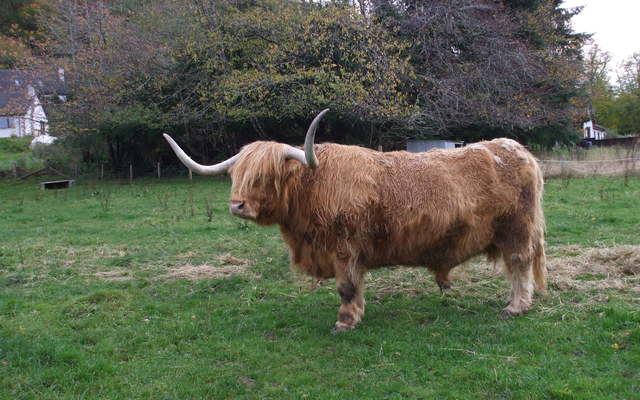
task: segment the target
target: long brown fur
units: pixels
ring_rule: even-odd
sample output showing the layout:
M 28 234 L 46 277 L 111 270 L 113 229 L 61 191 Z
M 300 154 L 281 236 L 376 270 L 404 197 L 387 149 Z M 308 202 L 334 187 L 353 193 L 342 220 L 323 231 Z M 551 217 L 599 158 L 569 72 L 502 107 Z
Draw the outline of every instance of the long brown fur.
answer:
M 530 306 L 533 281 L 537 290 L 542 292 L 545 288 L 544 221 L 542 206 L 543 178 L 535 158 L 517 142 L 507 139 L 498 139 L 453 150 L 432 150 L 425 153 L 391 152 L 383 153 L 359 147 L 334 144 L 316 144 L 315 149 L 320 165 L 315 169 L 308 168 L 297 161 L 285 159 L 286 145 L 272 142 L 255 142 L 243 148 L 237 161 L 229 171 L 233 182 L 231 200 L 249 201 L 256 210 L 255 221 L 260 224 L 278 224 L 290 251 L 292 265 L 304 272 L 318 278 L 336 277 L 338 286 L 355 285 L 357 296 L 354 304 L 343 304 L 336 328 L 352 329 L 364 313 L 361 282 L 365 270 L 392 265 L 425 266 L 434 272 L 441 287 L 449 285 L 448 274 L 451 269 L 476 255 L 485 254 L 491 259 L 502 258 L 513 287 L 507 314 L 520 314 Z

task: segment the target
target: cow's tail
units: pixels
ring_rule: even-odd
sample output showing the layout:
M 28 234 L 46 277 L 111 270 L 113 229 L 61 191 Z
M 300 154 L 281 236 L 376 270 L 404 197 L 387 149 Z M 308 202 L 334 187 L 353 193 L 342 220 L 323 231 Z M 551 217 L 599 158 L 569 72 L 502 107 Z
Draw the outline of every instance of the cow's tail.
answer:
M 544 239 L 534 244 L 533 265 L 533 274 L 535 286 L 535 290 L 540 294 L 544 294 L 546 291 L 546 257 L 544 247 Z
M 547 273 L 545 247 L 545 222 L 544 213 L 542 205 L 543 198 L 544 182 L 543 174 L 537 162 L 535 162 L 537 194 L 533 207 L 534 217 L 533 223 L 534 227 L 532 246 L 533 254 L 533 274 L 535 289 L 538 293 L 543 294 L 546 292 L 546 277 Z

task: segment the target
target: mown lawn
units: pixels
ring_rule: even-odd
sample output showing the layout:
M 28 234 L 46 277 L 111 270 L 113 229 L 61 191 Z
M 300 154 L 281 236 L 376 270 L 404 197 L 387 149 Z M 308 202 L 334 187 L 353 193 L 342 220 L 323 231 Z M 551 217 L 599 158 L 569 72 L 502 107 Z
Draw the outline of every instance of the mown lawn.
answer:
M 289 271 L 287 252 L 276 227 L 258 227 L 227 214 L 228 183 L 225 179 L 196 179 L 192 184 L 185 180 L 139 181 L 134 185 L 83 183 L 69 190 L 40 192 L 33 181 L 16 185 L 9 181 L 0 182 L 0 399 L 221 399 L 265 398 L 278 399 L 398 399 L 402 398 L 483 399 L 640 399 L 640 275 L 629 275 L 618 288 L 574 290 L 552 285 L 546 298 L 538 298 L 531 313 L 508 320 L 497 318 L 508 292 L 503 278 L 479 261 L 461 269 L 451 291 L 442 296 L 428 273 L 419 269 L 389 269 L 370 273 L 365 321 L 353 332 L 331 335 L 339 301 L 331 281 L 319 286 Z M 547 183 L 545 200 L 550 258 L 578 249 L 638 244 L 640 237 L 640 181 L 634 177 L 626 187 L 621 179 L 552 180 Z M 607 279 L 599 275 L 584 275 L 581 279 Z

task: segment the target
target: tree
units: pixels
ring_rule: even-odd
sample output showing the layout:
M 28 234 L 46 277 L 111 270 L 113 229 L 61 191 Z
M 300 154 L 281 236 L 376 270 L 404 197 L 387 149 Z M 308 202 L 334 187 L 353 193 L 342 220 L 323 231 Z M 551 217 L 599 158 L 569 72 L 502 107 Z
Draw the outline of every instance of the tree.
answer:
M 640 134 L 640 53 L 635 53 L 622 63 L 618 75 L 618 85 L 617 96 L 615 100 L 611 126 L 621 134 L 626 135 L 636 135 Z
M 406 46 L 380 26 L 374 25 L 352 8 L 338 3 L 322 5 L 267 0 L 259 2 L 217 2 L 215 7 L 200 7 L 196 20 L 203 22 L 180 56 L 186 75 L 182 82 L 192 81 L 195 89 L 185 95 L 183 102 L 189 112 L 186 118 L 201 117 L 204 109 L 223 134 L 225 126 L 250 126 L 254 132 L 252 136 L 294 138 L 299 141 L 303 123 L 319 109 L 330 107 L 343 121 L 330 120 L 336 130 L 345 125 L 367 127 L 398 123 L 412 114 L 411 98 L 405 90 L 405 81 L 413 76 L 412 68 L 403 55 Z
M 28 66 L 32 61 L 32 55 L 42 55 L 46 34 L 38 18 L 49 14 L 51 10 L 46 1 L 42 0 L 5 0 L 2 5 L 3 10 L 0 14 L 0 68 L 13 69 Z
M 323 124 L 322 139 L 348 143 L 402 146 L 407 138 L 430 136 L 454 137 L 469 141 L 504 135 L 548 145 L 565 138 L 578 85 L 576 69 L 583 37 L 573 34 L 567 23 L 575 12 L 559 10 L 559 1 L 547 0 L 492 1 L 486 0 L 373 0 L 322 2 L 294 2 L 282 0 L 157 0 L 104 0 L 100 1 L 50 0 L 55 14 L 43 22 L 51 39 L 47 49 L 66 67 L 73 96 L 53 117 L 57 131 L 94 137 L 93 143 L 102 143 L 102 153 L 88 158 L 110 159 L 114 165 L 153 161 L 161 144 L 160 129 L 180 135 L 191 153 L 203 161 L 223 158 L 246 143 L 260 138 L 299 143 L 310 117 L 325 106 L 334 110 Z M 143 149 L 125 153 L 124 148 Z
M 525 141 L 532 129 L 547 126 L 568 124 L 571 106 L 570 99 L 575 93 L 577 75 L 571 71 L 579 58 L 583 37 L 572 33 L 568 23 L 571 16 L 579 11 L 566 12 L 559 8 L 559 1 L 474 1 L 464 0 L 404 1 L 373 0 L 373 12 L 377 19 L 391 30 L 397 30 L 399 36 L 409 43 L 412 66 L 416 68 L 415 92 L 420 110 L 414 117 L 414 125 L 427 135 L 452 136 L 470 139 L 498 135 L 518 136 Z

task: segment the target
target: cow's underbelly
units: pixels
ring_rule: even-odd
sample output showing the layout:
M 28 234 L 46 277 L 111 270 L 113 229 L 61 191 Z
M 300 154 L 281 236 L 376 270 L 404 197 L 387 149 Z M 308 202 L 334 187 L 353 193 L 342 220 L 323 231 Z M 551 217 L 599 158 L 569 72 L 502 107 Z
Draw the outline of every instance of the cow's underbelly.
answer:
M 370 235 L 363 235 L 361 231 L 357 234 L 343 236 L 335 235 L 325 235 L 325 237 L 311 237 L 304 234 L 295 234 L 282 230 L 284 238 L 290 249 L 291 262 L 294 267 L 304 273 L 319 278 L 329 278 L 335 276 L 335 268 L 349 268 L 357 264 L 368 269 L 373 269 L 393 265 L 421 266 L 430 268 L 435 271 L 448 270 L 479 254 L 484 253 L 494 240 L 494 232 L 490 221 L 474 220 L 475 224 L 465 223 L 450 224 L 439 236 L 428 229 L 417 227 L 407 227 L 395 230 L 387 229 L 384 235 L 380 235 L 380 230 L 369 229 Z
M 473 257 L 486 251 L 493 241 L 494 232 L 489 221 L 483 221 L 474 225 L 461 223 L 451 225 L 443 234 L 436 236 L 427 230 L 421 230 L 417 229 L 412 231 L 400 230 L 393 232 L 387 237 L 373 240 L 363 253 L 363 260 L 368 269 L 391 265 L 424 266 L 434 270 L 449 269 Z

